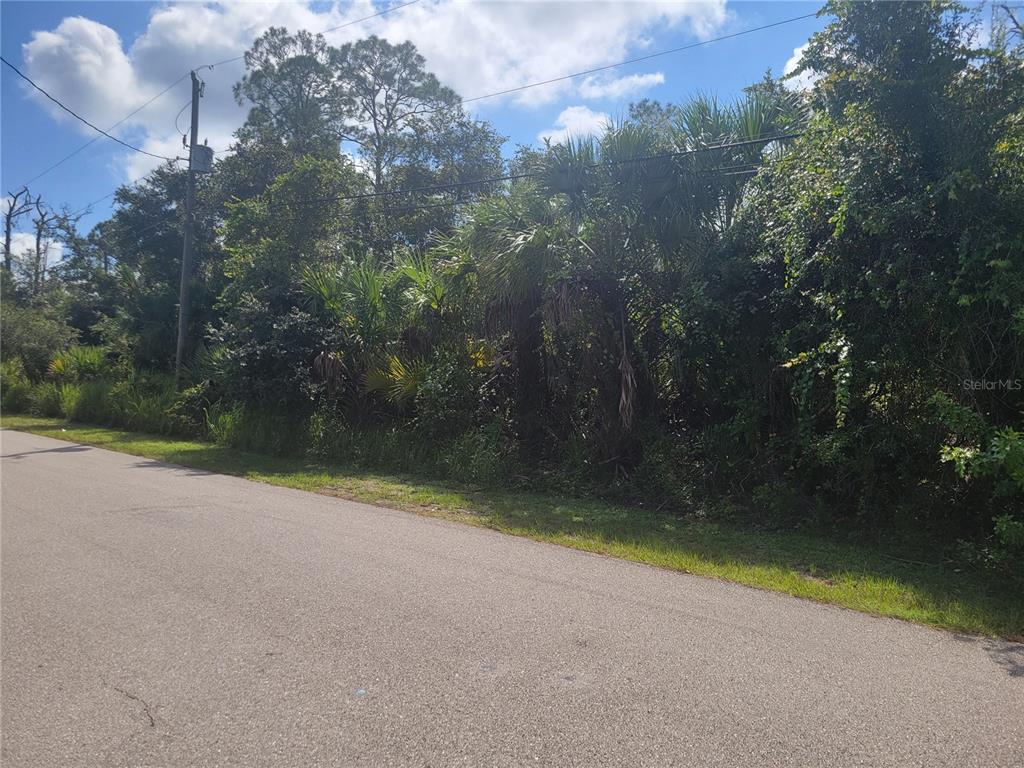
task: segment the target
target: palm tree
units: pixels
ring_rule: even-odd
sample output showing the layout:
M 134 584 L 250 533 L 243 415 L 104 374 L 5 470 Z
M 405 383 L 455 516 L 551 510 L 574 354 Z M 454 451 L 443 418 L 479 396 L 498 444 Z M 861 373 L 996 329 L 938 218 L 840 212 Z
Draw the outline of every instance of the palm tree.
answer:
M 491 196 L 474 206 L 472 220 L 439 247 L 454 260 L 465 262 L 476 276 L 478 285 L 486 301 L 485 323 L 490 334 L 509 333 L 516 373 L 516 395 L 519 438 L 528 446 L 536 443 L 542 432 L 542 411 L 547 400 L 542 306 L 552 273 L 561 261 L 559 243 L 563 242 L 556 232 L 558 221 L 554 210 L 533 184 L 523 183 L 513 187 L 507 196 Z

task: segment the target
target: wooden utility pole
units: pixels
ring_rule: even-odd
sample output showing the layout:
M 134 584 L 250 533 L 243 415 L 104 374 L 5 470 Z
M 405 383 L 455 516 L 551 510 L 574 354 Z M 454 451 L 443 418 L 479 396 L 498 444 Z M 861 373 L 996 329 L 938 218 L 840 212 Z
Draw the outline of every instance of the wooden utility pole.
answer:
M 179 304 L 178 330 L 175 363 L 175 383 L 179 383 L 185 348 L 188 324 L 189 292 L 195 231 L 195 168 L 201 82 L 194 70 L 191 74 L 192 90 L 190 140 L 189 145 L 189 164 L 186 197 L 186 208 L 184 225 Z

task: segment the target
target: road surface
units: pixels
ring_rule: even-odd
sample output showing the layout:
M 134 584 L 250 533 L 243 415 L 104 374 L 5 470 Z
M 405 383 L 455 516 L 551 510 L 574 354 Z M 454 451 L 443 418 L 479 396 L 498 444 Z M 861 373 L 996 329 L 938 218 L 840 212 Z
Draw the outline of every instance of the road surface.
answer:
M 669 766 L 1024 766 L 1024 646 L 944 632 L 381 508 L 246 481 L 6 430 L 2 434 L 2 763 L 4 768 L 60 766 Z

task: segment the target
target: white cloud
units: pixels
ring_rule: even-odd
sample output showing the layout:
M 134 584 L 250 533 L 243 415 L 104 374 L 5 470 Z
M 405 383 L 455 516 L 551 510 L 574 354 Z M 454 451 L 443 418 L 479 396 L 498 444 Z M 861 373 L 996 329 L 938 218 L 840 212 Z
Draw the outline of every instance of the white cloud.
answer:
M 811 89 L 818 80 L 820 76 L 812 71 L 804 71 L 800 75 L 784 81 L 787 87 L 796 90 L 804 90 Z M 809 43 L 804 44 L 795 48 L 792 55 L 787 61 L 783 70 L 783 75 L 789 75 L 797 69 Z
M 601 133 L 610 122 L 609 114 L 602 112 L 595 112 L 585 106 L 579 105 L 566 107 L 555 120 L 555 126 L 538 134 L 538 139 L 556 144 L 564 141 L 568 138 L 584 137 Z
M 31 258 L 35 251 L 35 232 L 12 232 L 11 251 L 16 258 L 23 257 Z M 45 252 L 47 266 L 53 266 L 63 257 L 63 245 L 57 242 L 49 241 L 44 241 L 43 251 Z
M 578 87 L 578 92 L 583 98 L 592 99 L 608 98 L 615 99 L 645 91 L 666 81 L 663 72 L 650 73 L 629 75 L 612 79 L 590 76 L 583 78 Z
M 120 115 L 130 111 L 149 95 L 145 87 L 137 78 L 131 61 L 123 50 L 120 38 L 111 28 L 83 17 L 72 17 L 64 19 L 54 31 L 35 32 L 30 41 L 22 47 L 26 70 L 41 86 L 74 111 L 101 122 L 114 122 L 102 116 L 113 114 Z M 34 95 L 57 119 L 71 121 L 85 133 L 92 135 L 92 131 L 38 93 Z
M 425 0 L 392 13 L 325 34 L 336 45 L 375 33 L 393 42 L 412 41 L 441 80 L 469 98 L 612 63 L 650 48 L 653 33 L 674 28 L 705 39 L 730 19 L 725 0 L 675 3 L 617 0 L 605 2 L 540 1 L 467 3 L 459 0 Z M 83 17 L 67 17 L 54 30 L 37 32 L 23 47 L 26 74 L 89 120 L 106 129 L 193 67 L 237 57 L 270 25 L 321 31 L 374 14 L 384 7 L 367 0 L 333 4 L 282 1 L 276 2 L 171 3 L 155 7 L 144 31 L 133 41 L 124 42 L 112 28 Z M 564 81 L 469 105 L 485 115 L 490 105 L 504 101 L 528 108 L 567 98 L 619 98 L 664 82 L 663 73 Z M 247 111 L 233 99 L 232 86 L 243 74 L 243 62 L 237 61 L 199 71 L 207 87 L 202 104 L 200 136 L 216 149 L 226 149 Z M 173 117 L 189 99 L 188 78 L 116 129 L 116 135 L 156 154 L 182 155 Z M 160 162 L 138 154 L 124 158 L 122 172 L 134 180 Z M 178 123 L 185 127 L 187 112 Z

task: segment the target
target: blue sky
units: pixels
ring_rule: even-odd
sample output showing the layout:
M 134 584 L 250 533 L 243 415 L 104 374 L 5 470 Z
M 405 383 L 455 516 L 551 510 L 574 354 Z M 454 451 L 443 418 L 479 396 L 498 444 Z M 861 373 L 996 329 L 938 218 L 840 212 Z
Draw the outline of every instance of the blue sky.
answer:
M 0 6 L 3 56 L 90 121 L 109 127 L 193 67 L 238 54 L 269 24 L 320 31 L 386 8 L 369 0 L 341 3 L 3 2 Z M 416 5 L 330 33 L 331 42 L 342 42 L 372 32 L 397 42 L 409 38 L 419 47 L 431 69 L 466 98 L 594 67 L 816 11 L 820 3 L 796 2 L 615 3 L 553 2 L 457 2 L 453 0 L 422 0 Z M 572 81 L 473 104 L 472 111 L 509 137 L 509 151 L 518 143 L 539 145 L 542 136 L 594 130 L 605 116 L 622 116 L 631 102 L 646 97 L 672 102 L 702 90 L 730 99 L 770 68 L 780 74 L 795 52 L 825 21 L 813 18 Z M 5 66 L 2 73 L 2 150 L 0 180 L 3 192 L 13 190 L 96 135 L 35 95 Z M 102 137 L 69 161 L 29 185 L 53 205 L 77 209 L 147 172 L 153 162 Z M 114 133 L 157 154 L 174 154 L 181 146 L 173 119 L 189 97 L 187 78 Z M 206 71 L 200 134 L 218 149 L 225 148 L 245 112 L 232 101 L 231 85 L 242 72 L 238 63 Z M 109 214 L 110 200 L 103 200 L 83 222 L 85 228 Z

